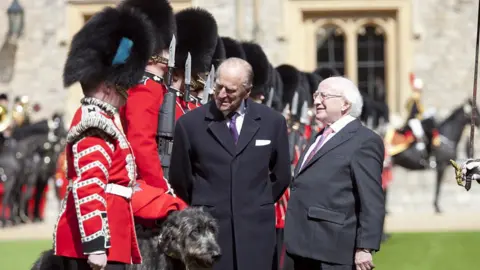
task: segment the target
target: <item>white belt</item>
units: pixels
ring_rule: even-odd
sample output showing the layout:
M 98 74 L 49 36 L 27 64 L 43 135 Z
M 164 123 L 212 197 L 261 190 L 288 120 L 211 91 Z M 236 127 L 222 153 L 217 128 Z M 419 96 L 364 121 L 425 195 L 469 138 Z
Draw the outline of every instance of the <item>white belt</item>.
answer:
M 133 191 L 132 187 L 127 187 L 116 184 L 107 184 L 105 190 L 105 192 L 123 197 L 127 199 L 129 199 L 132 197 Z

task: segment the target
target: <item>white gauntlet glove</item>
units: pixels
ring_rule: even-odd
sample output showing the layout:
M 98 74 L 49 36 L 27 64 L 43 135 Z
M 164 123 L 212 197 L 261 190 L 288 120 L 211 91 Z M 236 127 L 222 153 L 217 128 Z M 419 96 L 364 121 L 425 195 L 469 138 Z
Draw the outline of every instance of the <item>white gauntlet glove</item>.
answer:
M 468 159 L 462 166 L 462 180 L 465 182 L 468 178 L 472 180 L 477 180 L 478 183 L 480 180 L 480 159 Z

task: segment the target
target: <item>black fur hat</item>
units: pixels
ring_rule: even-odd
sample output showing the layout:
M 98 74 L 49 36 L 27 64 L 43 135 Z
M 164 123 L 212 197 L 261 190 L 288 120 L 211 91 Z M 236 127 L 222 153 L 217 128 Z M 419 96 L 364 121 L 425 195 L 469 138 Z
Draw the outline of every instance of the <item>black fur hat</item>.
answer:
M 319 67 L 321 68 L 317 68 L 314 73 L 321 77 L 323 79 L 321 80 L 326 79 L 333 76 L 339 76 L 341 75 L 338 70 L 335 69 L 330 67 Z
M 177 29 L 174 14 L 169 0 L 124 0 L 119 6 L 128 6 L 136 8 L 146 15 L 151 21 L 155 27 L 154 31 L 155 43 L 154 54 L 158 54 L 163 50 L 167 50 L 173 37 L 176 33 Z
M 263 95 L 268 98 L 268 85 L 270 73 L 270 65 L 267 57 L 262 48 L 257 44 L 249 42 L 243 42 L 241 44 L 246 56 L 246 60 L 252 67 L 254 76 L 253 77 L 253 87 L 251 92 L 251 96 Z
M 314 93 L 318 88 L 319 83 L 323 80 L 321 76 L 317 75 L 316 73 L 306 72 L 305 73 L 306 77 L 309 84 L 309 87 L 311 95 L 315 94 Z
M 68 87 L 77 82 L 87 86 L 93 87 L 103 82 L 124 88 L 129 88 L 137 84 L 143 76 L 144 69 L 153 51 L 155 42 L 153 38 L 153 27 L 147 17 L 139 11 L 129 8 L 115 8 L 107 7 L 92 17 L 73 38 L 64 68 L 63 77 L 64 86 Z
M 236 57 L 241 59 L 246 60 L 246 55 L 240 43 L 233 39 L 228 37 L 224 37 L 220 38 L 222 39 L 225 49 L 226 53 L 226 58 Z
M 281 112 L 283 108 L 282 95 L 283 97 L 283 90 L 284 86 L 280 75 L 278 71 L 272 66 L 271 67 L 271 80 L 273 84 L 274 90 L 274 95 L 272 104 L 272 108 L 276 110 Z
M 175 64 L 177 68 L 184 69 L 188 52 L 190 52 L 192 61 L 192 75 L 208 72 L 211 68 L 212 60 L 217 44 L 218 34 L 218 30 L 216 21 L 212 14 L 201 8 L 196 7 L 182 10 L 175 15 L 177 27 L 177 45 L 175 54 Z
M 280 75 L 281 79 L 283 83 L 283 91 L 282 100 L 283 106 L 282 111 L 288 103 L 289 105 L 291 110 L 293 99 L 295 92 L 299 90 L 301 82 L 301 78 L 300 73 L 295 67 L 290 65 L 285 64 L 277 67 L 276 69 Z M 301 112 L 301 104 L 299 99 L 298 109 L 297 114 Z
M 217 43 L 213 57 L 212 62 L 213 66 L 214 64 L 215 69 L 218 69 L 218 67 L 221 63 L 222 61 L 226 59 L 226 52 L 225 47 L 221 38 L 218 35 L 217 39 Z

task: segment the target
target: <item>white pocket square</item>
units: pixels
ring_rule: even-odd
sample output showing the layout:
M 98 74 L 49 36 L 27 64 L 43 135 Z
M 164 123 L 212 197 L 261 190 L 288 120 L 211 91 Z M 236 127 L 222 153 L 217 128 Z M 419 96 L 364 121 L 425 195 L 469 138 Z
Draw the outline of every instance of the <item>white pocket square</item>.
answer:
M 256 140 L 255 142 L 255 146 L 263 146 L 268 145 L 272 142 L 269 140 Z

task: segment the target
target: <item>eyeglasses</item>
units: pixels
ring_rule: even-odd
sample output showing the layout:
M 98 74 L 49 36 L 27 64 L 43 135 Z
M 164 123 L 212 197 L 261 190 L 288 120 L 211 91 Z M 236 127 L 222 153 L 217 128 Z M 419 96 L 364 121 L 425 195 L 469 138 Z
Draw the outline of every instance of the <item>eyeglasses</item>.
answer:
M 227 95 L 232 95 L 239 91 L 239 88 L 235 89 L 231 89 L 226 87 L 226 86 L 216 83 L 215 84 L 213 88 L 213 89 L 216 94 L 220 93 L 222 89 L 225 89 Z M 251 86 L 247 86 L 243 84 L 242 84 L 240 88 L 241 89 L 250 90 Z
M 313 98 L 314 100 L 318 98 L 319 96 L 322 100 L 326 100 L 332 98 L 344 97 L 341 95 L 333 95 L 320 92 L 316 92 L 313 94 Z

